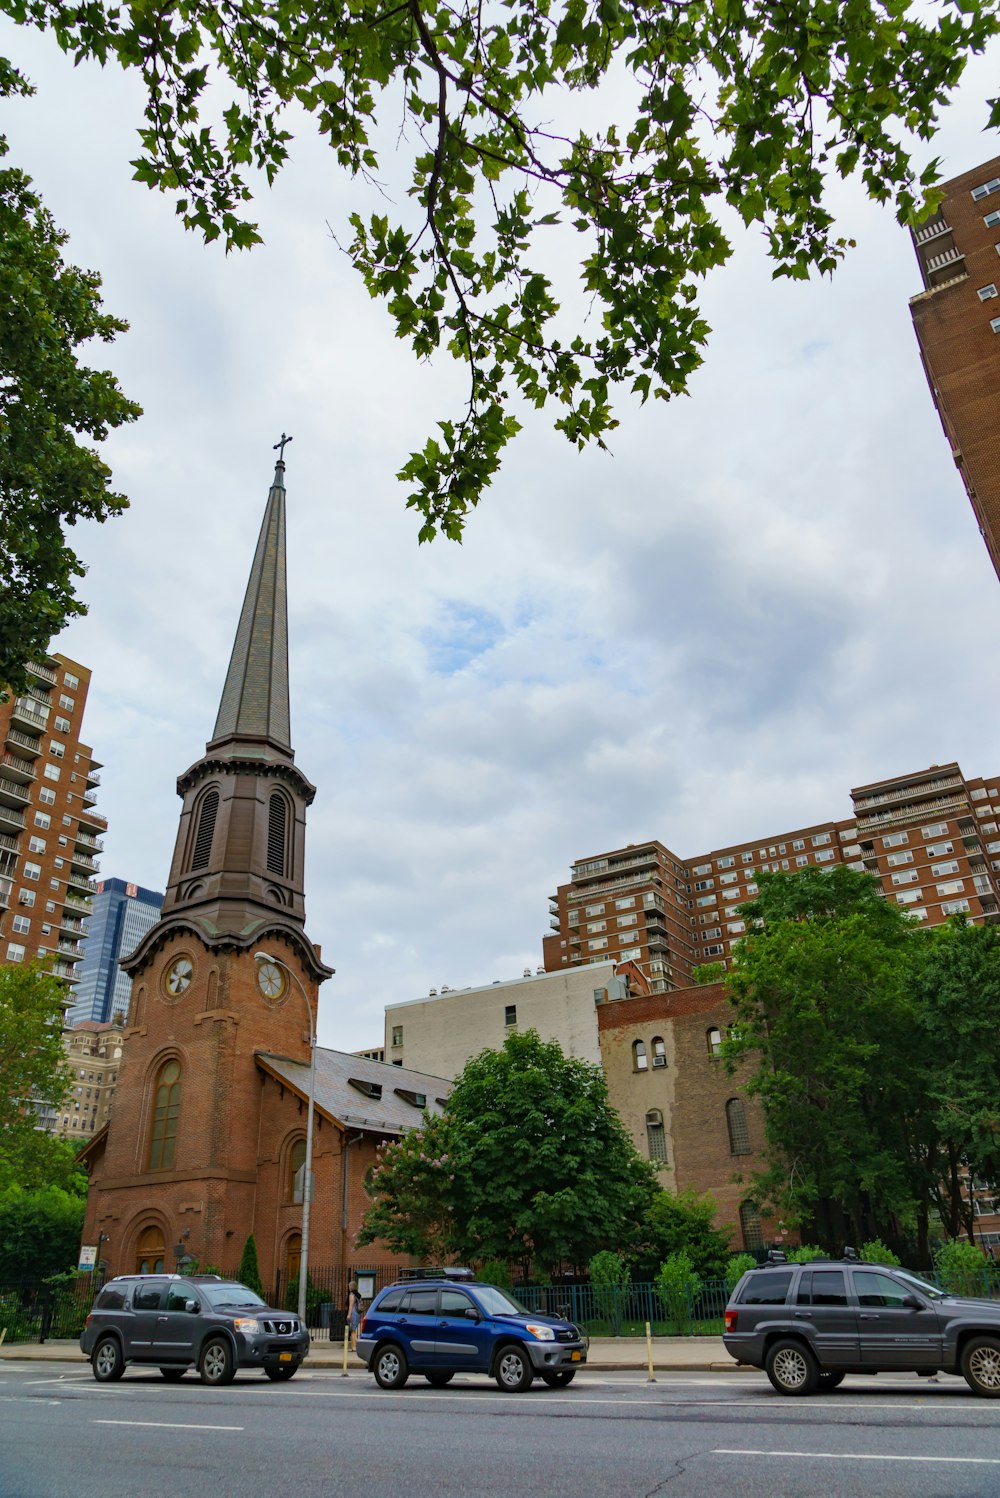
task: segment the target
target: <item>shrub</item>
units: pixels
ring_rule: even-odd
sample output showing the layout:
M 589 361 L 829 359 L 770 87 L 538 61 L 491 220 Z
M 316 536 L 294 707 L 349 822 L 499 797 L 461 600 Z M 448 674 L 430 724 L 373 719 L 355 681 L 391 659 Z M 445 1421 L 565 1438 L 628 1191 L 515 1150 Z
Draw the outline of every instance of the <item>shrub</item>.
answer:
M 620 1255 L 611 1251 L 603 1250 L 594 1255 L 589 1262 L 588 1268 L 591 1284 L 595 1286 L 627 1286 L 630 1282 L 630 1270 Z
M 969 1295 L 983 1292 L 984 1280 L 989 1262 L 981 1249 L 974 1244 L 958 1239 L 945 1242 L 935 1253 L 935 1266 L 943 1287 L 953 1293 Z
M 483 1261 L 479 1266 L 478 1277 L 480 1281 L 492 1284 L 505 1289 L 512 1289 L 513 1283 L 509 1262 L 496 1258 Z
M 860 1251 L 861 1258 L 868 1262 L 897 1267 L 901 1266 L 901 1261 L 881 1240 L 876 1238 L 863 1244 Z
M 787 1261 L 793 1263 L 808 1263 L 818 1258 L 826 1257 L 823 1249 L 814 1245 L 799 1245 L 787 1251 Z
M 244 1245 L 238 1271 L 238 1280 L 264 1298 L 264 1291 L 260 1276 L 258 1259 L 254 1235 L 250 1233 Z
M 754 1255 L 747 1253 L 741 1253 L 730 1257 L 727 1263 L 724 1277 L 727 1289 L 731 1292 L 744 1273 L 756 1267 L 757 1261 Z
M 694 1306 L 701 1292 L 701 1280 L 695 1271 L 693 1260 L 685 1250 L 674 1252 L 661 1266 L 655 1281 L 657 1292 L 665 1308 L 668 1318 L 676 1324 L 678 1330 L 690 1329 Z

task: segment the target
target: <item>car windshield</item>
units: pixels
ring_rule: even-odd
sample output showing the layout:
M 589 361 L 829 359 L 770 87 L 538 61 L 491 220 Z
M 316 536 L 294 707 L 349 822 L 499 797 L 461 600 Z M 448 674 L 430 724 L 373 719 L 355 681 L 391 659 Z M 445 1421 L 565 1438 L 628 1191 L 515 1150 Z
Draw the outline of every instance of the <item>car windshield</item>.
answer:
M 495 1286 L 487 1285 L 476 1285 L 475 1293 L 485 1311 L 491 1315 L 499 1315 L 508 1314 L 521 1315 L 528 1314 L 528 1309 L 509 1293 Z
M 895 1273 L 897 1277 L 914 1286 L 922 1293 L 932 1299 L 944 1298 L 945 1292 L 922 1278 L 908 1271 L 897 1269 Z
M 267 1304 L 259 1295 L 248 1287 L 237 1282 L 224 1282 L 199 1285 L 199 1289 L 213 1307 L 262 1307 Z

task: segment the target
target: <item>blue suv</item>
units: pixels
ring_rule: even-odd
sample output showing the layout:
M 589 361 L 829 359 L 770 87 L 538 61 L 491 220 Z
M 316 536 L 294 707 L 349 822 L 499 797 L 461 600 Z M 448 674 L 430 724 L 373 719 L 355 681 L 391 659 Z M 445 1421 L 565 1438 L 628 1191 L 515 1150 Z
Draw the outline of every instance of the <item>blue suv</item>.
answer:
M 382 1389 L 402 1389 L 411 1372 L 422 1374 L 433 1387 L 445 1387 L 458 1371 L 490 1374 L 503 1392 L 527 1391 L 536 1375 L 553 1388 L 570 1385 L 578 1368 L 587 1361 L 587 1338 L 568 1320 L 528 1311 L 505 1289 L 449 1274 L 448 1278 L 405 1281 L 382 1290 L 365 1313 L 357 1341 L 357 1352 Z

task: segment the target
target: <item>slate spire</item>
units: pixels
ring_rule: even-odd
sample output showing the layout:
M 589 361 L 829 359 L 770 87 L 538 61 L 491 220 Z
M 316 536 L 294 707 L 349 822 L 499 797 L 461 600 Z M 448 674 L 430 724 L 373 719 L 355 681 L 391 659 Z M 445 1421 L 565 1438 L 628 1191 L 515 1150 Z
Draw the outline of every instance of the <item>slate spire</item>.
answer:
M 210 748 L 229 738 L 264 740 L 287 751 L 291 750 L 288 672 L 284 459 L 279 457 L 266 506 Z

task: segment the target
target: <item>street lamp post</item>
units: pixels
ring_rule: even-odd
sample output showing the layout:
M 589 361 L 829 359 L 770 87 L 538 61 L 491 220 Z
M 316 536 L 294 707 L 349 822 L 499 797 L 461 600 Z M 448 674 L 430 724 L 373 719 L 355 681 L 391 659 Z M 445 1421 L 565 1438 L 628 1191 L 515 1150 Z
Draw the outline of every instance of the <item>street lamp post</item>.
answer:
M 298 1315 L 303 1325 L 307 1325 L 306 1314 L 312 1170 L 313 1131 L 315 1084 L 316 1030 L 312 1006 L 304 987 L 295 973 L 284 961 L 270 954 L 258 951 L 255 955 L 255 961 L 259 964 L 274 964 L 290 977 L 304 998 L 309 1018 L 310 1072 L 309 1081 L 306 1131 L 306 1151 L 303 1172 L 303 1203 L 298 1294 Z

